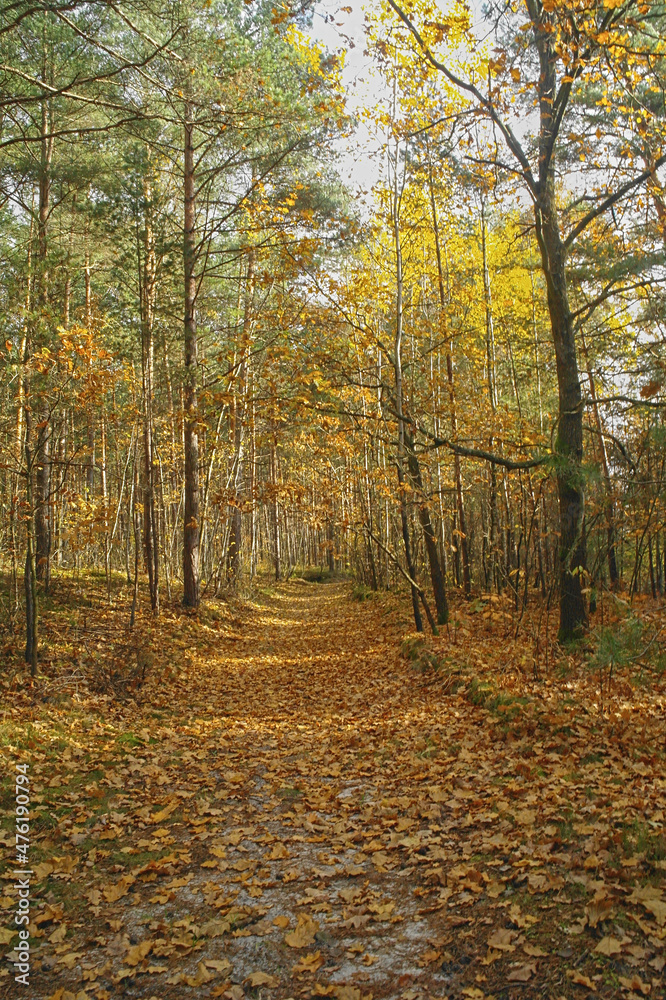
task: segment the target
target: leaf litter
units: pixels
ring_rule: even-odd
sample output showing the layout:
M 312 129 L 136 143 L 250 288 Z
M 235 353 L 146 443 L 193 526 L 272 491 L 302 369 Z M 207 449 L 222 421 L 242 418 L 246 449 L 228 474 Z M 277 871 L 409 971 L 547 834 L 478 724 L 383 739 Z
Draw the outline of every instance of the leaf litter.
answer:
M 175 613 L 152 632 L 157 663 L 135 697 L 124 703 L 85 691 L 62 709 L 44 708 L 25 690 L 18 692 L 10 723 L 24 740 L 5 748 L 9 769 L 17 756 L 31 764 L 34 890 L 31 989 L 47 1000 L 202 997 L 332 997 L 342 1000 L 447 997 L 660 997 L 664 989 L 666 926 L 664 823 L 664 693 L 657 683 L 623 699 L 620 677 L 615 707 L 600 714 L 594 685 L 584 673 L 532 683 L 520 666 L 524 646 L 497 643 L 497 624 L 461 610 L 452 633 L 428 642 L 430 663 L 443 656 L 451 669 L 416 671 L 411 650 L 423 648 L 422 637 L 405 637 L 394 597 L 354 604 L 343 585 L 280 586 L 230 621 L 208 623 Z M 13 875 L 7 870 L 0 899 L 6 917 L 2 940 L 12 958 Z M 12 995 L 11 964 L 3 963 L 0 995 Z M 502 686 L 503 698 L 491 697 L 489 678 Z

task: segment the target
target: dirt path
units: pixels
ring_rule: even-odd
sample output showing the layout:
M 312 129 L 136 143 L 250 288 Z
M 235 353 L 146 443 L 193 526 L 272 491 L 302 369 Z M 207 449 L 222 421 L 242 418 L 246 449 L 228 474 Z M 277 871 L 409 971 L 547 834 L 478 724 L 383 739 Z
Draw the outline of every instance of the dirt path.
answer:
M 29 998 L 141 998 L 333 996 L 341 1000 L 376 998 L 584 996 L 592 986 L 599 996 L 660 995 L 664 925 L 660 890 L 634 902 L 632 919 L 617 905 L 630 891 L 599 872 L 603 805 L 594 807 L 597 769 L 571 790 L 568 735 L 537 741 L 531 728 L 510 734 L 484 709 L 446 693 L 440 679 L 414 672 L 398 655 L 401 627 L 379 602 L 353 603 L 343 586 L 288 585 L 267 596 L 236 623 L 179 621 L 181 653 L 174 652 L 171 680 L 155 675 L 141 692 L 141 702 L 116 717 L 89 702 L 63 723 L 59 747 L 28 749 L 45 831 L 35 850 L 35 911 L 38 927 Z M 584 823 L 575 851 L 564 850 L 562 823 Z M 624 783 L 625 805 L 642 796 L 640 770 Z M 0 995 L 25 996 L 5 973 Z M 618 942 L 597 958 L 591 953 L 601 939 Z M 637 978 L 631 989 L 618 983 L 622 973 Z M 58 826 L 45 822 L 57 803 Z M 583 960 L 597 964 L 582 973 Z

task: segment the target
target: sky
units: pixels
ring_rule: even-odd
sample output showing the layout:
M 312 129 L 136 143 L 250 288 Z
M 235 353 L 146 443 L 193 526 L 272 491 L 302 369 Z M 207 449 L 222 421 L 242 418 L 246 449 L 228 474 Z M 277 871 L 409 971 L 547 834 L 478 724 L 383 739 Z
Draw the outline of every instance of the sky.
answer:
M 347 109 L 352 115 L 365 109 L 375 107 L 381 99 L 389 96 L 384 80 L 374 68 L 370 55 L 366 54 L 365 11 L 374 8 L 374 0 L 321 0 L 315 8 L 311 35 L 333 53 L 344 49 L 344 67 L 342 76 L 347 94 Z M 340 159 L 339 170 L 343 180 L 353 192 L 360 204 L 365 200 L 365 194 L 384 176 L 385 158 L 382 153 L 382 142 L 361 120 L 352 138 L 338 142 Z M 476 37 L 482 41 L 488 30 L 482 10 L 482 0 L 471 0 L 470 5 L 474 20 Z M 441 7 L 447 7 L 444 0 Z
M 355 0 L 344 0 L 340 3 L 329 0 L 324 0 L 316 5 L 312 30 L 313 37 L 324 44 L 332 53 L 344 49 L 343 81 L 347 91 L 347 110 L 352 116 L 364 108 L 375 106 L 385 93 L 384 83 L 372 66 L 370 55 L 365 55 L 364 9 L 371 4 L 362 4 Z M 368 190 L 380 179 L 382 170 L 381 144 L 363 124 L 359 124 L 353 137 L 338 143 L 340 159 L 339 169 L 341 176 L 359 200 L 364 198 L 363 192 Z M 342 6 L 352 7 L 351 13 L 341 11 Z

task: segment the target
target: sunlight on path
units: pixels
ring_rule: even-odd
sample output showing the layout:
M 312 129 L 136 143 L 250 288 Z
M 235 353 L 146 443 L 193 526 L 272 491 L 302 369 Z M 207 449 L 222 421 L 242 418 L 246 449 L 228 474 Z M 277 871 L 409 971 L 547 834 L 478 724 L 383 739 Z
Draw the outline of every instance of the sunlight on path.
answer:
M 614 803 L 592 793 L 608 780 L 602 756 L 585 759 L 559 727 L 535 740 L 533 729 L 513 727 L 461 696 L 448 695 L 437 674 L 421 675 L 399 658 L 401 629 L 394 610 L 379 599 L 355 604 L 344 586 L 292 583 L 278 587 L 217 632 L 195 618 L 181 624 L 183 653 L 176 682 L 150 677 L 139 705 L 129 706 L 115 723 L 89 722 L 86 742 L 66 751 L 65 767 L 88 758 L 88 773 L 66 797 L 71 812 L 58 831 L 70 844 L 37 867 L 45 883 L 36 996 L 59 1000 L 214 997 L 247 998 L 332 997 L 342 1000 L 514 997 L 571 997 L 587 977 L 573 966 L 575 945 L 586 926 L 610 953 L 651 964 L 650 995 L 660 995 L 665 915 L 660 889 L 634 888 L 632 921 L 611 926 L 623 893 L 632 891 L 633 868 L 616 869 L 610 885 L 599 868 Z M 649 799 L 639 769 L 625 775 L 624 810 Z M 588 769 L 579 781 L 574 766 Z

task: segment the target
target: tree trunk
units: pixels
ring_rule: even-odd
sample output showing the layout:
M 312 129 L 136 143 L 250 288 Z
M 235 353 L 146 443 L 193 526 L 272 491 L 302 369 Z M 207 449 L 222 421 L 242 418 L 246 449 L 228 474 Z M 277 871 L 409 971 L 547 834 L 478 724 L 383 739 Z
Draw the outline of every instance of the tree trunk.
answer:
M 417 508 L 419 520 L 423 531 L 437 613 L 437 624 L 443 625 L 448 622 L 449 613 L 444 581 L 440 563 L 436 539 L 432 526 L 429 506 L 426 501 L 419 461 L 414 451 L 414 443 L 410 434 L 405 431 L 405 441 L 407 452 L 407 462 L 411 481 L 417 494 Z M 410 569 L 410 575 L 414 575 Z
M 35 492 L 34 521 L 36 556 L 36 576 L 43 583 L 44 591 L 48 593 L 50 582 L 51 529 L 50 520 L 50 491 L 51 469 L 50 443 L 51 431 L 50 422 L 51 416 L 47 400 L 45 399 L 38 405 L 39 421 L 35 445 Z M 50 136 L 50 124 L 49 102 L 44 99 L 41 104 L 41 152 L 39 176 L 38 236 L 38 298 L 39 320 L 38 342 L 44 344 L 47 339 L 49 318 L 48 314 L 49 282 L 47 252 L 47 233 L 50 210 L 51 166 L 54 139 Z M 44 40 L 43 79 L 47 79 L 47 59 L 46 40 Z
M 38 672 L 38 625 L 39 621 L 35 542 L 35 526 L 33 484 L 33 457 L 31 447 L 31 415 L 29 406 L 26 406 L 25 417 L 25 443 L 24 447 L 26 471 L 26 495 L 28 511 L 26 521 L 26 555 L 24 575 L 24 584 L 26 608 L 26 637 L 25 660 L 30 666 L 31 676 L 36 676 Z
M 462 483 L 460 456 L 454 452 L 453 458 L 456 499 L 459 527 L 459 548 L 462 558 L 463 588 L 465 596 L 469 597 L 471 593 L 471 580 L 468 545 Z M 446 325 L 446 300 L 438 221 L 429 148 L 428 149 L 428 173 L 430 197 L 438 275 L 438 283 L 440 306 L 440 326 L 443 333 Z M 446 340 L 446 362 L 452 441 L 457 442 L 458 432 L 452 357 L 452 340 L 450 336 Z
M 156 263 L 154 234 L 152 224 L 152 181 L 148 173 L 144 181 L 144 253 L 142 291 L 142 352 L 143 410 L 143 545 L 148 579 L 151 608 L 154 615 L 159 615 L 159 541 L 157 529 L 155 497 L 155 468 L 153 450 L 154 323 L 156 284 Z M 150 160 L 147 169 L 151 169 Z
M 398 432 L 397 466 L 401 525 L 407 568 L 411 581 L 410 586 L 415 625 L 417 632 L 423 631 L 423 623 L 420 611 L 418 590 L 415 585 L 416 573 L 412 557 L 406 501 L 406 487 L 404 470 L 405 452 L 405 422 L 403 416 L 402 336 L 403 332 L 403 273 L 399 218 L 398 167 L 398 147 L 396 143 L 394 185 L 392 204 L 392 216 L 394 247 L 396 263 L 396 310 L 393 367 L 394 367 Z
M 251 338 L 252 318 L 252 305 L 254 286 L 254 252 L 251 248 L 248 255 L 240 352 L 240 357 L 233 401 L 233 432 L 235 475 L 234 480 L 235 504 L 231 512 L 231 528 L 228 557 L 229 577 L 232 587 L 236 587 L 241 575 L 242 519 L 240 494 L 243 488 L 244 472 L 244 458 L 245 402 L 248 386 L 248 360 Z
M 547 299 L 556 358 L 559 402 L 558 426 L 555 447 L 557 459 L 557 480 L 560 515 L 559 571 L 560 575 L 560 626 L 558 636 L 560 641 L 572 640 L 588 623 L 581 583 L 581 574 L 585 567 L 584 509 L 582 407 L 582 398 L 571 314 L 569 309 L 564 248 L 560 237 L 552 170 L 542 188 L 535 210 L 538 237 L 547 289 Z
M 199 575 L 199 479 L 198 456 L 197 403 L 197 334 L 195 312 L 196 284 L 195 270 L 196 256 L 195 223 L 195 191 L 192 104 L 188 102 L 185 109 L 184 138 L 184 230 L 183 253 L 184 275 L 184 351 L 185 373 L 184 399 L 184 504 L 183 549 L 183 579 L 184 583 L 183 604 L 187 607 L 197 608 L 200 600 Z
M 275 579 L 279 582 L 281 574 L 281 557 L 279 523 L 279 509 L 277 493 L 277 462 L 276 458 L 277 434 L 274 429 L 271 443 L 270 456 L 270 471 L 273 495 L 271 505 L 271 525 L 273 536 L 273 555 Z
M 600 412 L 597 400 L 596 389 L 591 367 L 587 346 L 583 332 L 581 330 L 581 341 L 584 354 L 594 418 L 599 438 L 599 444 L 606 496 L 607 500 L 605 510 L 607 526 L 607 537 L 608 551 L 607 555 L 610 581 L 612 590 L 617 589 L 620 584 L 616 555 L 616 537 L 615 512 L 613 498 L 613 490 Z

